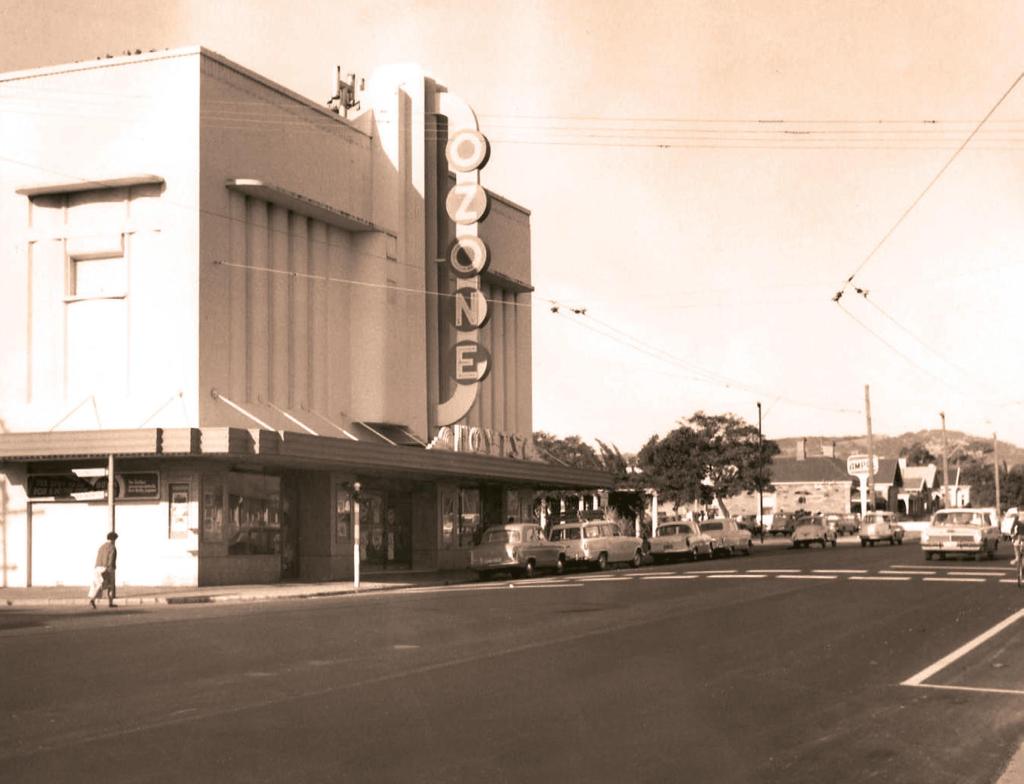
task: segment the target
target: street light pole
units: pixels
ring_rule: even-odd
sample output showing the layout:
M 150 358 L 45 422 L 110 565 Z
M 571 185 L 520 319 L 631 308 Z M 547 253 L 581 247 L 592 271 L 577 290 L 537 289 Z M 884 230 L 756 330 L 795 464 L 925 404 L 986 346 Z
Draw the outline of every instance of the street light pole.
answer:
M 758 417 L 758 492 L 759 501 L 758 522 L 758 529 L 761 534 L 763 542 L 763 457 L 762 434 L 762 405 L 759 400 L 757 403 Z

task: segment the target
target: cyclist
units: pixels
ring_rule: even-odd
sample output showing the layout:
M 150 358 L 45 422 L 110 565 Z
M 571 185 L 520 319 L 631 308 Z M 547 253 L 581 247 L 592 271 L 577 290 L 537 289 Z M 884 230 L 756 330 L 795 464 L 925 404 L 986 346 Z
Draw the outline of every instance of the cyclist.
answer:
M 1020 559 L 1024 548 L 1024 519 L 1018 517 L 1014 522 L 1010 531 L 1010 537 L 1014 550 L 1014 557 L 1010 565 L 1016 565 Z

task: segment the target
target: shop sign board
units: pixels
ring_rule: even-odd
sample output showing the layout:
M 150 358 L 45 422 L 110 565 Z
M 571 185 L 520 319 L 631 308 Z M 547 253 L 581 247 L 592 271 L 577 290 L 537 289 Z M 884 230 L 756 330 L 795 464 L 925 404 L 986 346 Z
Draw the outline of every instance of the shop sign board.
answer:
M 437 433 L 427 448 L 433 449 L 480 454 L 512 459 L 529 460 L 534 459 L 534 446 L 531 438 L 517 434 L 506 433 L 485 428 L 454 425 L 439 427 Z
M 107 476 L 76 476 L 70 469 L 67 473 L 53 474 L 29 475 L 27 484 L 28 497 L 35 500 L 44 499 L 96 500 L 106 498 Z M 160 495 L 159 472 L 134 472 L 116 473 L 116 500 L 137 500 L 158 499 Z
M 878 469 L 878 460 L 877 456 L 873 456 L 873 461 L 871 461 L 874 471 L 868 471 L 869 459 L 868 455 L 850 455 L 847 461 L 847 473 L 853 476 L 858 476 L 862 475 L 866 476 L 870 473 L 877 473 Z
M 441 262 L 446 263 L 459 282 L 453 296 L 443 299 L 456 337 L 455 344 L 443 354 L 444 366 L 456 385 L 449 399 L 438 404 L 435 416 L 438 425 L 449 426 L 463 419 L 474 404 L 480 383 L 487 377 L 492 365 L 490 354 L 479 342 L 479 330 L 484 327 L 490 314 L 488 302 L 481 289 L 480 277 L 489 265 L 489 250 L 479 234 L 479 225 L 486 217 L 490 206 L 487 191 L 480 185 L 480 171 L 487 163 L 490 153 L 489 142 L 479 130 L 476 116 L 468 105 L 452 93 L 442 91 L 436 95 L 435 113 L 447 119 L 449 138 L 445 151 L 448 168 L 455 173 L 455 182 L 444 199 L 447 217 L 455 224 L 455 238 Z

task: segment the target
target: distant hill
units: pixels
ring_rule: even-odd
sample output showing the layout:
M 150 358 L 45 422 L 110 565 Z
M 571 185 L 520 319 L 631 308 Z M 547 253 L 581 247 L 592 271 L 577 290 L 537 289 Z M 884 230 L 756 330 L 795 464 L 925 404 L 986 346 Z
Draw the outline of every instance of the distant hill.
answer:
M 844 459 L 852 454 L 867 453 L 867 439 L 866 435 L 852 436 L 815 436 L 775 439 L 784 457 L 795 457 L 799 440 L 806 440 L 806 457 L 821 456 L 835 443 L 835 457 Z M 936 464 L 940 464 L 942 448 L 942 430 L 923 430 L 894 436 L 873 435 L 874 450 L 881 457 L 894 458 L 906 453 L 916 444 L 921 444 L 936 457 Z M 967 458 L 980 459 L 991 459 L 992 442 L 990 438 L 978 437 L 958 431 L 946 430 L 947 447 L 950 463 L 955 464 Z M 1024 464 L 1024 449 L 1006 441 L 999 441 L 999 460 L 1010 465 Z

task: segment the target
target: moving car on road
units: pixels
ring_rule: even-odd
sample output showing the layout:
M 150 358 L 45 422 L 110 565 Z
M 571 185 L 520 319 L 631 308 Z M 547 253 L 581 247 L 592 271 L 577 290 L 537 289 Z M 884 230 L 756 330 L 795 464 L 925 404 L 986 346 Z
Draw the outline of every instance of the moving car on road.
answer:
M 740 552 L 750 556 L 752 549 L 752 539 L 750 531 L 739 527 L 735 521 L 730 519 L 713 519 L 700 524 L 700 531 L 712 540 L 712 549 L 714 553 L 733 554 Z
M 928 526 L 922 533 L 921 544 L 926 560 L 930 560 L 936 552 L 942 559 L 951 554 L 963 554 L 972 555 L 979 560 L 986 556 L 990 559 L 995 557 L 1001 535 L 996 509 L 989 508 L 952 508 L 939 510 L 933 514 Z
M 813 544 L 820 544 L 823 549 L 828 543 L 835 547 L 837 543 L 837 535 L 834 529 L 830 528 L 822 517 L 816 516 L 801 519 L 796 525 L 792 537 L 794 547 L 809 547 Z
M 659 526 L 651 543 L 650 554 L 655 562 L 686 557 L 693 559 L 701 557 L 711 557 L 713 541 L 710 537 L 702 533 L 697 523 L 686 521 L 667 523 Z
M 864 514 L 860 523 L 859 534 L 862 547 L 869 544 L 873 546 L 879 542 L 885 541 L 891 544 L 902 544 L 904 536 L 904 529 L 896 523 L 894 513 L 885 511 L 875 511 Z
M 639 537 L 624 535 L 618 524 L 607 520 L 594 520 L 585 522 L 556 525 L 551 532 L 551 541 L 561 548 L 563 561 L 567 566 L 574 563 L 590 565 L 602 570 L 615 562 L 628 562 L 634 567 L 640 567 L 643 558 L 642 541 Z
M 498 572 L 509 572 L 531 578 L 540 569 L 562 570 L 564 563 L 561 559 L 561 547 L 545 539 L 539 525 L 528 523 L 511 523 L 487 528 L 483 533 L 480 543 L 472 548 L 470 554 L 470 567 L 483 580 Z

